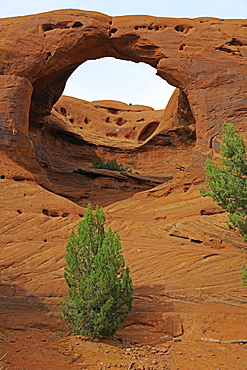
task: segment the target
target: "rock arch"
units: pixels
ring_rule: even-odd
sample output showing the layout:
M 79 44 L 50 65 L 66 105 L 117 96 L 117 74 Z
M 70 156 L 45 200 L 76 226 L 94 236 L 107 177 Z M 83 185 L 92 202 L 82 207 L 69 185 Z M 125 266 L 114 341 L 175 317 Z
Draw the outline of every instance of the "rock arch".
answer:
M 240 126 L 247 117 L 246 100 L 246 69 L 247 41 L 244 30 L 247 25 L 247 20 L 225 20 L 208 18 L 188 19 L 162 18 L 147 16 L 132 16 L 112 17 L 100 13 L 75 10 L 61 10 L 29 16 L 4 19 L 0 20 L 1 35 L 4 42 L 2 48 L 2 57 L 0 61 L 1 84 L 0 93 L 0 143 L 6 146 L 23 148 L 28 146 L 28 122 L 39 124 L 49 115 L 52 107 L 61 95 L 67 80 L 76 68 L 85 61 L 108 56 L 136 62 L 146 62 L 157 69 L 157 74 L 169 83 L 183 91 L 188 101 L 196 123 L 197 141 L 189 171 L 195 176 L 200 172 L 208 154 L 218 150 L 218 136 L 222 122 L 226 120 L 231 121 Z

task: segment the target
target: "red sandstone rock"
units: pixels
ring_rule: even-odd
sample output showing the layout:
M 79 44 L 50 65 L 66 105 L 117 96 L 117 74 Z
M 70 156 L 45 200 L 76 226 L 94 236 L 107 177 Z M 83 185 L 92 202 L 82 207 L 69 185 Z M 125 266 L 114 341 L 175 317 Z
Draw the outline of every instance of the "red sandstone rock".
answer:
M 3 59 L 0 64 L 1 74 L 24 77 L 30 81 L 33 87 L 30 124 L 43 121 L 61 94 L 67 79 L 77 66 L 87 60 L 107 56 L 147 63 L 153 66 L 161 77 L 182 90 L 191 109 L 193 123 L 196 128 L 196 145 L 189 170 L 194 178 L 201 173 L 206 153 L 217 151 L 219 146 L 218 137 L 223 120 L 233 121 L 240 127 L 245 118 L 244 100 L 245 92 L 244 86 L 246 46 L 246 37 L 244 32 L 245 20 L 226 20 L 206 18 L 190 19 L 160 18 L 145 16 L 112 17 L 98 13 L 75 10 L 61 10 L 30 16 L 0 20 L 1 35 L 4 42 L 2 48 Z M 25 117 L 26 105 L 23 109 L 23 121 L 27 121 Z M 19 42 L 12 35 L 17 33 Z M 29 91 L 24 99 L 30 99 Z M 12 145 L 10 136 L 7 144 Z M 20 140 L 18 146 L 23 145 Z
M 0 113 L 1 206 L 0 210 L 1 236 L 1 328 L 26 329 L 30 328 L 64 330 L 64 324 L 58 319 L 59 301 L 66 291 L 63 275 L 64 254 L 67 237 L 83 215 L 84 206 L 89 201 L 106 206 L 107 225 L 117 230 L 121 237 L 125 256 L 133 278 L 135 289 L 133 310 L 118 333 L 124 339 L 130 339 L 142 343 L 163 343 L 174 336 L 190 341 L 207 338 L 221 340 L 243 339 L 246 333 L 246 290 L 240 283 L 239 271 L 246 260 L 246 245 L 236 233 L 227 229 L 225 222 L 227 218 L 210 200 L 199 196 L 197 185 L 202 180 L 204 161 L 209 154 L 218 155 L 221 123 L 225 120 L 233 121 L 245 137 L 245 67 L 246 49 L 245 20 L 192 19 L 176 19 L 141 16 L 111 17 L 99 13 L 67 10 L 0 20 L 2 44 L 0 67 L 1 74 Z M 78 65 L 87 60 L 107 56 L 147 63 L 156 68 L 159 75 L 178 88 L 164 111 L 155 111 L 148 107 L 127 105 L 119 102 L 108 101 L 91 103 L 68 97 L 60 98 L 65 82 Z M 140 172 L 140 177 L 101 173 L 100 180 L 89 168 L 95 157 L 105 160 L 112 158 Z M 143 175 L 158 178 L 173 177 L 172 181 L 143 193 Z M 228 350 L 233 364 L 238 350 L 232 348 Z M 223 355 L 219 361 L 229 367 L 229 361 Z M 204 370 L 203 360 L 197 367 Z M 30 367 L 37 368 L 37 359 Z M 193 348 L 203 349 L 193 342 Z M 203 352 L 208 361 L 205 345 Z
M 29 120 L 29 114 L 31 99 L 33 89 L 29 80 L 25 78 L 12 75 L 1 75 L 0 99 L 0 109 L 1 115 L 0 117 L 1 121 L 0 125 L 1 131 L 0 140 L 0 144 L 3 145 L 20 148 L 24 148 L 29 146 L 28 134 Z
M 160 125 L 163 114 L 163 110 L 154 111 L 151 107 L 135 106 L 130 106 L 124 103 L 107 101 L 94 102 L 90 103 L 82 100 L 64 96 L 63 95 L 54 106 L 55 111 L 60 114 L 60 122 L 63 114 L 66 128 L 70 125 L 70 130 L 80 136 L 85 140 L 94 144 L 115 147 L 119 147 L 125 149 L 133 149 L 143 144 L 147 139 L 151 139 L 156 130 Z M 53 117 L 51 117 L 51 122 L 53 121 Z M 161 129 L 159 127 L 158 133 Z

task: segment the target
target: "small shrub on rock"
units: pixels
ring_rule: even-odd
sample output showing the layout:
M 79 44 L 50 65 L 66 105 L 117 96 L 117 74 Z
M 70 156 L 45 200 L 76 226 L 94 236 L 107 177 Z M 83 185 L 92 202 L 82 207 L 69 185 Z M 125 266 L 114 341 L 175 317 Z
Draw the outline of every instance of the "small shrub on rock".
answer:
M 247 286 L 247 265 L 243 265 L 242 268 L 242 270 L 240 274 L 241 274 L 242 285 L 245 286 Z
M 231 124 L 223 123 L 223 131 L 221 151 L 221 165 L 218 166 L 217 164 L 208 159 L 206 162 L 206 178 L 205 183 L 208 189 L 201 188 L 201 196 L 209 196 L 225 210 L 229 213 L 228 217 L 229 221 L 228 226 L 231 229 L 237 229 L 243 237 L 246 243 L 247 241 L 247 170 L 246 147 L 242 137 L 237 133 L 234 125 L 230 123 Z M 241 275 L 242 285 L 247 286 L 247 266 L 243 265 L 242 268 Z
M 109 228 L 106 232 L 104 228 L 105 218 L 103 210 L 97 207 L 94 215 L 92 208 L 89 203 L 83 219 L 78 226 L 78 234 L 71 233 L 66 247 L 65 280 L 68 286 L 68 296 L 63 299 L 61 303 L 62 318 L 66 321 L 69 327 L 74 333 L 88 336 L 92 335 L 96 337 L 113 335 L 131 310 L 132 302 L 133 287 L 129 269 L 125 267 L 125 261 L 121 249 L 120 237 L 117 233 Z
M 114 159 L 106 161 L 107 162 L 102 161 L 98 158 L 94 160 L 92 164 L 92 168 L 101 169 L 106 169 L 114 171 L 121 171 L 132 172 L 132 169 L 128 167 L 124 167 L 122 164 L 116 163 L 118 162 Z
M 229 220 L 228 227 L 231 229 L 238 229 L 247 243 L 247 171 L 246 148 L 242 137 L 236 133 L 236 127 L 232 124 L 223 123 L 223 131 L 221 151 L 221 162 L 220 166 L 208 159 L 206 162 L 206 178 L 205 183 L 207 189 L 201 188 L 201 196 L 210 196 L 220 206 L 229 213 Z

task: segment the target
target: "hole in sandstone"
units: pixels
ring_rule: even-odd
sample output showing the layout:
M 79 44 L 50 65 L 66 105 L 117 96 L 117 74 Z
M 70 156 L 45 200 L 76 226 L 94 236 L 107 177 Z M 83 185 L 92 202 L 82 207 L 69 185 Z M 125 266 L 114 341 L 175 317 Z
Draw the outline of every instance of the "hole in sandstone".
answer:
M 192 239 L 191 238 L 191 242 L 200 244 L 204 242 L 202 240 Z
M 117 28 L 113 28 L 109 31 L 112 33 L 116 33 L 117 32 Z
M 43 209 L 42 212 L 44 214 L 47 216 L 49 216 L 49 211 L 47 209 Z
M 47 239 L 44 239 L 44 242 L 47 242 Z
M 45 60 L 47 60 L 51 57 L 52 53 L 51 52 L 47 52 L 47 56 L 46 56 Z
M 181 46 L 180 44 L 179 50 L 184 50 L 184 48 L 186 45 L 187 44 L 182 44 Z
M 164 109 L 175 88 L 166 82 L 166 81 L 156 74 L 156 68 L 144 63 L 135 63 L 131 61 L 125 61 L 110 57 L 106 57 L 93 60 L 89 60 L 78 66 L 66 83 L 66 86 L 63 94 L 69 96 L 85 100 L 98 104 L 102 100 L 123 102 L 129 105 L 130 101 L 132 106 L 137 105 L 147 106 L 156 109 Z M 118 107 L 107 105 L 110 114 L 115 114 L 119 113 Z M 157 49 L 153 47 L 146 49 L 150 58 L 157 53 Z M 110 108 L 114 108 L 111 112 Z
M 139 26 L 134 26 L 134 29 L 137 30 L 139 29 Z
M 61 107 L 60 110 L 61 114 L 65 116 L 66 116 L 67 112 L 65 108 L 63 107 Z
M 110 117 L 107 117 L 105 120 L 105 122 L 109 123 L 110 121 L 111 123 Z
M 17 210 L 18 215 L 19 214 L 22 214 L 22 211 L 21 210 Z
M 173 87 L 168 85 L 161 77 L 155 75 L 156 69 L 149 66 L 143 63 L 135 63 L 127 61 L 122 61 L 111 58 L 104 58 L 93 61 L 87 61 L 73 73 L 68 82 L 70 82 L 72 77 L 76 79 L 75 83 L 78 83 L 79 89 L 86 87 L 87 91 L 89 85 L 93 97 L 87 100 L 94 100 L 92 105 L 97 107 L 104 108 L 104 119 L 108 120 L 109 113 L 112 121 L 112 127 L 115 120 L 120 127 L 122 122 L 117 119 L 125 116 L 121 111 L 126 110 L 127 114 L 132 115 L 134 111 L 138 114 L 134 116 L 133 125 L 139 126 L 138 132 L 128 131 L 128 125 L 127 127 L 111 129 L 110 125 L 104 125 L 109 127 L 108 128 L 107 136 L 116 137 L 121 134 L 123 139 L 124 135 L 130 138 L 135 138 L 139 135 L 138 139 L 142 142 L 149 138 L 155 131 L 159 125 L 159 116 L 156 111 L 151 119 L 153 113 L 149 106 L 155 106 L 155 109 L 164 109 L 166 100 L 164 91 L 166 86 L 173 91 Z M 65 173 L 65 175 L 62 180 L 58 179 L 58 182 L 64 182 L 64 184 L 58 184 L 65 189 L 62 196 L 66 196 L 74 202 L 80 202 L 80 198 L 79 191 L 77 187 L 79 182 L 75 183 L 71 175 L 67 181 Z M 96 95 L 92 88 L 95 84 L 96 89 L 97 92 L 101 90 L 99 83 L 102 83 L 102 89 L 106 94 L 112 93 L 112 97 L 106 96 L 107 104 L 98 103 L 97 100 L 103 100 L 101 96 L 100 97 Z M 73 135 L 66 135 L 62 133 L 70 145 L 84 146 L 80 137 L 75 138 Z M 94 117 L 85 110 L 82 116 L 82 121 L 80 129 L 87 130 L 83 122 L 88 125 L 89 121 L 88 117 L 92 119 L 91 123 L 94 123 Z M 69 118 L 72 112 L 69 105 L 68 106 L 62 103 L 58 108 L 62 115 L 66 116 Z M 127 91 L 127 101 L 125 105 L 116 104 L 116 100 L 121 102 L 125 100 L 118 94 L 124 91 Z M 42 213 L 48 216 L 57 217 L 59 212 L 54 212 L 47 209 L 43 209 Z M 106 154 L 104 159 L 102 156 L 102 160 L 106 161 L 114 152 L 108 152 L 100 148 L 99 149 L 101 154 Z M 72 184 L 74 193 L 65 194 L 68 183 Z M 154 83 L 154 87 L 149 83 L 154 79 L 160 82 L 160 92 Z M 85 65 L 93 66 L 92 75 L 85 70 Z M 137 88 L 131 84 L 136 81 L 136 79 L 139 72 L 140 77 Z M 134 150 L 130 161 L 135 165 L 136 152 Z M 66 145 L 64 147 L 64 156 L 68 155 L 68 164 L 70 159 Z M 151 48 L 148 52 L 151 60 L 152 60 L 152 54 L 157 52 Z M 147 100 L 143 102 L 143 97 L 149 96 L 148 99 L 153 98 L 153 103 L 151 103 Z M 83 70 L 83 77 L 78 77 L 78 73 L 79 69 Z M 134 122 L 139 118 L 139 122 L 144 121 L 141 127 Z M 89 159 L 93 157 L 91 151 L 86 159 L 88 165 Z M 135 190 L 142 190 L 141 181 Z M 94 190 L 90 191 L 88 197 L 93 198 L 94 194 L 93 195 Z M 86 173 L 85 177 L 88 176 L 85 181 L 90 181 L 92 179 Z M 75 85 L 72 84 L 73 95 L 76 91 Z M 76 155 L 79 158 L 80 153 L 76 147 Z M 124 86 L 123 80 L 126 80 L 128 86 Z M 94 147 L 89 143 L 89 147 L 94 151 Z M 108 202 L 116 201 L 114 198 L 106 201 Z M 80 189 L 83 189 L 80 194 L 85 192 L 82 186 Z M 137 99 L 137 93 L 142 94 Z M 143 117 L 148 117 L 146 123 Z M 66 91 L 65 95 L 72 95 Z M 128 95 L 132 93 L 133 99 Z M 61 144 L 61 152 L 63 152 L 63 147 Z M 85 96 L 80 97 L 85 101 Z M 121 82 L 117 79 L 121 76 Z M 170 92 L 166 97 L 170 98 Z M 102 198 L 101 202 L 107 202 Z M 96 67 L 101 64 L 102 64 L 102 67 Z M 100 73 L 100 78 L 96 74 Z M 131 100 L 131 106 L 128 105 Z M 143 107 L 143 105 L 147 105 L 148 107 Z M 71 30 L 67 32 L 75 32 Z M 118 139 L 114 139 L 115 143 Z M 114 99 L 114 102 L 109 101 Z M 67 83 L 66 88 L 67 90 L 68 84 Z M 162 139 L 162 146 L 163 144 L 163 137 Z M 107 64 L 102 63 L 102 62 L 106 62 Z M 160 99 L 159 103 L 156 102 Z M 51 179 L 55 182 L 54 178 Z M 110 67 L 108 64 L 110 61 Z M 65 106 L 68 110 L 67 112 Z M 148 111 L 146 116 L 146 111 Z
M 74 25 L 73 23 L 72 28 L 84 27 L 83 26 L 83 24 L 81 22 L 77 21 L 78 22 L 74 22 Z
M 62 215 L 63 218 L 67 217 L 69 214 L 70 213 L 64 212 Z
M 128 121 L 126 120 L 121 117 L 119 117 L 116 121 L 115 123 L 119 126 L 125 125 L 124 124 Z
M 232 38 L 232 39 L 229 43 L 230 45 L 243 46 L 244 44 L 242 41 L 236 38 Z
M 59 212 L 56 210 L 51 210 L 50 212 L 50 216 L 53 217 L 59 217 Z
M 125 134 L 125 138 L 130 139 L 134 139 L 136 136 L 136 130 L 135 132 L 136 127 L 135 127 L 132 129 L 133 128 L 129 129 L 129 131 Z
M 55 28 L 53 24 L 44 24 L 42 27 L 43 31 L 46 32 L 54 29 Z
M 211 253 L 213 254 L 206 255 L 202 258 L 205 259 L 212 257 L 219 256 L 219 254 L 215 253 Z
M 74 119 L 72 118 L 70 118 L 69 121 L 73 124 L 74 123 Z
M 5 179 L 5 175 L 1 175 L 1 179 Z
M 159 122 L 152 122 L 150 123 L 145 127 L 144 128 L 140 134 L 138 138 L 139 141 L 144 141 L 153 134 L 159 125 Z
M 146 120 L 143 118 L 139 119 L 135 122 L 141 122 Z
M 148 25 L 148 29 L 151 30 L 160 30 L 158 29 L 162 28 L 162 26 L 156 25 L 155 25 L 152 23 L 149 27 Z
M 114 114 L 118 114 L 119 110 L 117 109 L 111 108 L 107 108 L 108 112 Z
M 14 177 L 13 180 L 16 181 L 25 181 L 25 178 L 21 177 Z
M 107 135 L 105 136 L 110 137 L 116 137 L 119 135 L 115 132 L 110 132 L 105 134 Z
M 175 26 L 174 29 L 178 32 L 183 32 L 184 30 L 184 26 L 182 25 L 177 25 L 179 26 Z
M 178 25 L 173 28 L 178 32 L 181 32 L 185 34 L 193 27 L 190 26 L 182 25 Z

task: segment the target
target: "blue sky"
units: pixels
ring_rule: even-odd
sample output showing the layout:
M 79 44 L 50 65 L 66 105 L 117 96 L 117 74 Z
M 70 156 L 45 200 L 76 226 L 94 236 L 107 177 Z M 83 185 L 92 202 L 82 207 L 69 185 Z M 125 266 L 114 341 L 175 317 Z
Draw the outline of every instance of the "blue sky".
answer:
M 68 95 L 77 97 L 88 101 L 105 99 L 118 100 L 127 103 L 149 105 L 156 109 L 163 109 L 172 93 L 173 87 L 169 85 L 159 77 L 155 75 L 155 69 L 142 63 L 136 63 L 117 60 L 113 58 L 105 58 L 94 61 L 88 61 L 79 67 L 73 74 L 68 81 L 64 93 Z M 40 1 L 32 0 L 0 0 L 0 18 L 18 16 L 43 12 L 59 9 L 77 9 L 97 11 L 113 16 L 120 15 L 143 14 L 164 17 L 183 17 L 192 18 L 208 16 L 229 19 L 235 18 L 240 19 L 247 18 L 247 0 L 235 0 L 234 2 L 225 0 L 172 0 L 124 0 L 120 1 L 114 0 L 44 0 Z

